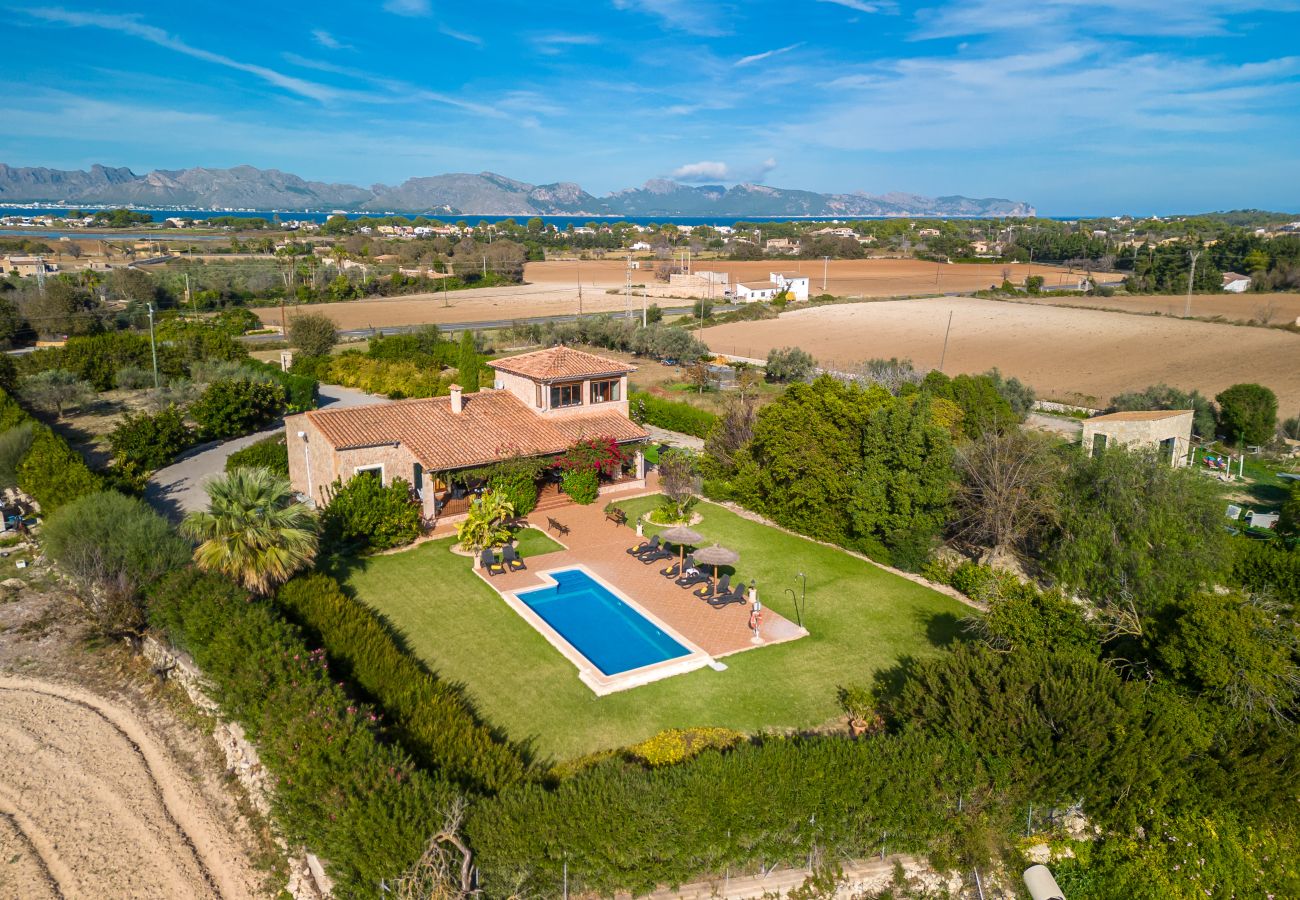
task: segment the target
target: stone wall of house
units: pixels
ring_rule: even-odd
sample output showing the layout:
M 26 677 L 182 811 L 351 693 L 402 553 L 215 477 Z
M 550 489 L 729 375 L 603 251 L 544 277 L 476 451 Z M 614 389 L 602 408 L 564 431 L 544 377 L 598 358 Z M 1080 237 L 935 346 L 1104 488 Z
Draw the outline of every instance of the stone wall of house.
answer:
M 1173 465 L 1178 466 L 1186 465 L 1190 446 L 1193 417 L 1191 410 L 1171 417 L 1148 420 L 1109 420 L 1105 421 L 1083 420 L 1082 446 L 1087 454 L 1092 454 L 1095 434 L 1105 435 L 1107 446 L 1118 445 L 1155 449 L 1165 440 L 1174 439 Z
M 620 377 L 619 400 L 594 405 L 590 403 L 591 379 L 582 379 L 584 401 L 582 405 L 560 409 L 546 409 L 550 401 L 550 385 L 542 385 L 542 411 L 546 416 L 557 417 L 588 414 L 595 411 L 615 411 L 628 416 L 628 379 L 625 375 Z M 521 376 L 506 372 L 497 371 L 494 382 L 495 388 L 510 392 L 532 410 L 538 410 L 537 399 L 537 382 Z

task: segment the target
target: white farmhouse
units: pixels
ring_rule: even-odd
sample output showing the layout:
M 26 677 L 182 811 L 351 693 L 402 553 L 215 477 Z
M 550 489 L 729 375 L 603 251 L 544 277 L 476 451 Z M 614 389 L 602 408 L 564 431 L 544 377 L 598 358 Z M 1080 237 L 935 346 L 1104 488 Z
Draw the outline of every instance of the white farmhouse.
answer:
M 798 301 L 805 301 L 809 299 L 810 291 L 810 277 L 796 273 L 780 272 L 773 272 L 769 274 L 770 282 L 776 285 L 779 291 L 783 290 L 789 293 L 791 299 Z
M 1226 292 L 1242 293 L 1248 290 L 1251 286 L 1252 280 L 1249 276 L 1231 272 L 1224 272 L 1222 275 L 1222 290 Z

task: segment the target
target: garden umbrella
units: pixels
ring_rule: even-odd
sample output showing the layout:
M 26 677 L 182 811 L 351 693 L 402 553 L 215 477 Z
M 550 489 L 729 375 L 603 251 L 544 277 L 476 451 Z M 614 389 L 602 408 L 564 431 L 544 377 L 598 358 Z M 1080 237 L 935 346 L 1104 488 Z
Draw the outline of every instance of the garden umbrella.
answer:
M 715 580 L 717 576 L 717 567 L 727 565 L 733 565 L 739 560 L 739 553 L 714 543 L 712 546 L 694 552 L 695 562 L 713 566 Z
M 681 548 L 681 561 L 684 566 L 685 547 L 688 545 L 695 546 L 703 542 L 703 536 L 686 526 L 675 526 L 660 533 L 660 539 L 677 545 Z

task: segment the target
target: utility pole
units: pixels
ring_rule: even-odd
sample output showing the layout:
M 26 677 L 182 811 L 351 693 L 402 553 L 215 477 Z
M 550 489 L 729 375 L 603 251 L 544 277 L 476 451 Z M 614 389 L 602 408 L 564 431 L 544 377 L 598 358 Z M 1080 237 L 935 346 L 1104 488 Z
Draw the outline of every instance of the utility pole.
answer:
M 949 319 L 947 325 L 939 367 L 939 371 L 942 372 L 944 365 L 953 315 L 953 311 L 950 311 Z
M 644 328 L 648 327 L 647 321 L 648 315 L 647 294 L 647 290 L 643 287 L 642 293 L 643 299 L 642 322 L 642 327 Z
M 631 257 L 629 253 L 626 260 L 625 277 L 625 318 L 630 319 L 632 315 L 630 303 L 631 291 Z
M 829 256 L 824 256 L 823 259 L 824 264 L 823 271 L 823 279 L 822 292 L 823 294 L 827 293 L 828 268 Z
M 1184 318 L 1189 318 L 1191 311 L 1191 303 L 1196 265 L 1198 259 L 1202 252 L 1200 249 L 1193 251 L 1189 251 L 1191 266 L 1189 272 L 1188 287 Z
M 154 324 L 154 307 L 152 301 L 147 304 L 149 322 L 153 377 L 155 390 L 158 390 L 160 386 L 159 381 Z
M 485 254 L 482 258 L 482 273 L 484 280 L 487 276 L 486 258 Z
M 578 300 L 579 310 L 578 310 L 580 317 L 583 313 L 583 300 L 581 274 L 580 256 L 577 261 L 578 283 Z

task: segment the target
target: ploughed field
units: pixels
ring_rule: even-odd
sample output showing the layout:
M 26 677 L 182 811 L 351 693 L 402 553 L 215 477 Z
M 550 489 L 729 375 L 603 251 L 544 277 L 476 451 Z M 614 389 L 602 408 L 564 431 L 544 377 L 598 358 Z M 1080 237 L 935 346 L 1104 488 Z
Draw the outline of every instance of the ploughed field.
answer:
M 713 326 L 700 334 L 714 352 L 762 358 L 774 347 L 798 346 L 812 354 L 825 367 L 846 368 L 871 357 L 911 358 L 920 369 L 937 367 L 943 354 L 945 329 L 953 315 L 943 371 L 950 374 L 982 372 L 995 367 L 1034 386 L 1040 397 L 1094 405 L 1104 404 L 1112 395 L 1162 382 L 1212 395 L 1237 382 L 1258 382 L 1275 390 L 1284 415 L 1300 409 L 1300 336 L 1287 331 L 1057 306 L 961 297 L 835 305 L 787 312 L 778 319 Z M 1115 304 L 1117 298 L 1098 298 Z
M 399 297 L 289 307 L 290 311 L 317 312 L 330 316 L 341 330 L 435 323 L 451 324 L 577 314 L 579 310 L 579 280 L 582 286 L 581 311 L 622 313 L 628 305 L 623 295 L 605 293 L 625 287 L 626 261 L 622 259 L 597 260 L 551 260 L 526 264 L 524 285 L 407 295 Z M 883 297 L 946 293 L 984 289 L 1001 282 L 1004 267 L 1018 283 L 1030 272 L 1045 276 L 1049 287 L 1057 285 L 1066 270 L 1035 265 L 965 264 L 945 265 L 910 259 L 876 259 L 868 260 L 831 260 L 827 269 L 827 292 L 843 296 Z M 785 259 L 750 262 L 695 260 L 691 269 L 727 272 L 731 281 L 766 281 L 772 271 L 801 272 L 810 276 L 812 294 L 822 293 L 822 261 Z M 651 301 L 664 306 L 689 305 L 680 297 L 708 295 L 707 289 L 671 286 L 654 278 L 654 260 L 642 260 L 643 268 L 632 272 L 632 284 L 644 285 Z M 254 310 L 265 324 L 280 325 L 280 307 L 265 307 Z M 634 310 L 640 309 L 639 286 L 631 304 Z M 713 297 L 723 301 L 720 288 Z
M 1191 303 L 1191 316 L 1197 318 L 1211 318 L 1220 317 L 1231 322 L 1252 322 L 1275 325 L 1294 324 L 1300 321 L 1300 293 L 1230 293 L 1192 296 Z M 1134 296 L 1046 298 L 1036 301 L 1045 305 L 1067 305 L 1124 312 L 1182 317 L 1187 307 L 1187 296 L 1182 295 L 1140 295 Z

